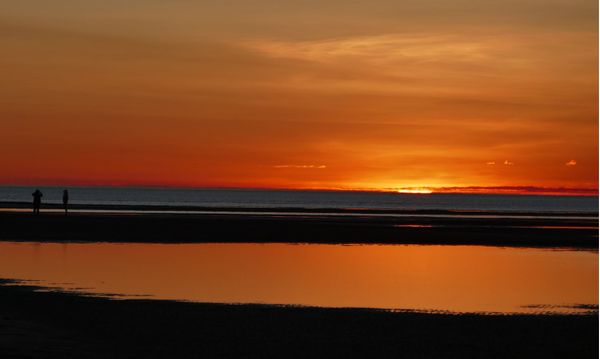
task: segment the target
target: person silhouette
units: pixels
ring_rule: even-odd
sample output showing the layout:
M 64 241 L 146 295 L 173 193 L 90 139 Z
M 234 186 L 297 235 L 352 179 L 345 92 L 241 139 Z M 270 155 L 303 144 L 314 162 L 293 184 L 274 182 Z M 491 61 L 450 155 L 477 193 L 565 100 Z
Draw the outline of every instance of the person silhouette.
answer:
M 34 214 L 38 214 L 40 213 L 41 199 L 43 196 L 42 192 L 38 189 L 37 189 L 32 193 L 33 199 L 33 212 Z
M 68 213 L 68 207 L 69 195 L 68 190 L 65 189 L 63 192 L 63 194 L 62 199 L 65 213 L 65 217 Z

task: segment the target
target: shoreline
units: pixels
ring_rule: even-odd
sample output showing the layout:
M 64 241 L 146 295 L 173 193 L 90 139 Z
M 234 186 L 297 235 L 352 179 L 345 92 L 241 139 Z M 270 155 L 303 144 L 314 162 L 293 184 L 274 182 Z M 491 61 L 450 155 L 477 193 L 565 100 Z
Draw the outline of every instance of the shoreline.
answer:
M 258 302 L 216 301 L 205 301 L 189 299 L 169 299 L 156 297 L 151 294 L 126 294 L 107 292 L 92 292 L 93 288 L 77 287 L 72 289 L 61 287 L 61 283 L 48 282 L 43 280 L 4 278 L 0 277 L 0 288 L 5 287 L 18 288 L 36 293 L 55 293 L 60 295 L 111 301 L 142 301 L 192 304 L 214 306 L 240 306 L 285 309 L 332 311 L 351 311 L 396 314 L 450 316 L 460 317 L 465 316 L 498 316 L 507 317 L 514 316 L 518 317 L 555 316 L 598 316 L 600 313 L 598 304 L 558 304 L 552 305 L 542 304 L 525 305 L 521 307 L 534 309 L 530 311 L 460 311 L 448 309 L 402 308 L 371 307 L 365 306 L 334 306 L 303 304 Z M 553 311 L 552 308 L 561 308 L 563 311 Z
M 284 207 L 267 206 L 263 207 L 241 206 L 236 207 L 228 206 L 210 206 L 146 204 L 135 205 L 127 204 L 75 204 L 69 204 L 69 210 L 74 210 L 82 212 L 91 211 L 146 213 L 153 212 L 169 214 L 188 213 L 192 214 L 197 212 L 226 213 L 230 212 L 253 213 L 259 214 L 263 213 L 300 214 L 318 214 L 365 215 L 371 216 L 382 215 L 417 216 L 466 216 L 525 217 L 569 217 L 599 219 L 599 212 L 569 211 L 515 211 L 463 210 L 429 209 L 383 209 L 361 208 Z M 0 202 L 0 209 L 7 211 L 32 211 L 32 204 L 28 202 Z M 60 203 L 43 203 L 41 210 L 49 212 L 62 211 L 64 206 Z
M 494 217 L 484 218 L 420 216 L 393 217 L 377 216 L 337 216 L 303 215 L 293 216 L 262 214 L 230 214 L 217 212 L 206 214 L 133 213 L 129 214 L 97 213 L 72 213 L 66 216 L 60 212 L 46 213 L 36 216 L 28 212 L 0 211 L 0 240 L 12 241 L 66 242 L 171 243 L 308 243 L 331 244 L 430 244 L 453 245 L 483 245 L 517 247 L 564 248 L 598 250 L 598 223 L 596 219 L 564 218 L 508 218 Z
M 492 315 L 391 312 L 369 309 L 294 307 L 242 304 L 209 304 L 137 299 L 115 300 L 56 292 L 35 292 L 36 286 L 6 286 L 12 282 L 0 279 L 0 353 L 16 356 L 50 358 L 151 357 L 232 357 L 397 357 L 450 358 L 475 357 L 498 358 L 564 357 L 581 358 L 596 357 L 598 352 L 598 315 Z

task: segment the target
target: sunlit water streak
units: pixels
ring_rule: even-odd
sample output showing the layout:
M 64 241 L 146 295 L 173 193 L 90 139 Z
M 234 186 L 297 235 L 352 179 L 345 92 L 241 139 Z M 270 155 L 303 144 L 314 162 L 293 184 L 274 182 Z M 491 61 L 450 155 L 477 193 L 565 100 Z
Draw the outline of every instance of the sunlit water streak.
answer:
M 120 244 L 98 243 L 87 244 L 25 243 L 1 242 L 0 247 L 0 277 L 21 280 L 36 280 L 38 285 L 94 294 L 114 293 L 120 298 L 136 298 L 143 296 L 159 299 L 225 303 L 254 303 L 341 307 L 359 307 L 401 310 L 514 313 L 582 313 L 598 306 L 598 256 L 596 252 L 469 246 L 365 245 L 215 244 Z

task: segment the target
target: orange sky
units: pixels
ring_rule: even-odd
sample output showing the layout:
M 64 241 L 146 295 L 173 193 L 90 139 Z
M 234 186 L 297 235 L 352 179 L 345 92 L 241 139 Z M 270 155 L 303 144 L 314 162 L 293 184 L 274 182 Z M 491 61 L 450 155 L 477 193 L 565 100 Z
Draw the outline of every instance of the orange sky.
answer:
M 0 20 L 1 71 L 0 94 L 0 184 L 102 184 L 243 187 L 393 189 L 408 187 L 501 187 L 598 188 L 598 3 L 591 0 L 453 1 L 439 0 L 377 1 L 355 0 L 255 1 L 251 0 L 222 2 L 138 0 L 70 1 L 23 0 L 4 5 Z

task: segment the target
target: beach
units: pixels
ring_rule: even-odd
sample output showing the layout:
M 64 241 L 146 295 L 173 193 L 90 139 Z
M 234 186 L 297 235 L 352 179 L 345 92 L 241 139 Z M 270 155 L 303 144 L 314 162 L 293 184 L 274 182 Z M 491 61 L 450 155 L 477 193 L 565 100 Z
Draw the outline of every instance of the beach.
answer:
M 22 208 L 7 208 L 15 205 L 4 205 L 4 210 L 0 211 L 0 239 L 14 241 L 71 242 L 124 242 L 183 243 L 320 243 L 343 244 L 430 244 L 459 245 L 470 244 L 500 246 L 574 248 L 596 250 L 598 246 L 597 215 L 528 213 L 424 211 L 399 211 L 327 210 L 281 209 L 179 208 L 138 206 L 112 207 L 100 206 L 76 207 L 67 217 L 58 209 L 35 216 L 25 209 L 24 203 Z
M 220 304 L 138 298 L 109 293 L 99 296 L 88 296 L 85 289 L 69 292 L 37 282 L 17 282 L 9 278 L 0 281 L 0 351 L 4 357 L 27 358 L 161 358 L 166 357 L 263 358 L 298 357 L 521 358 L 589 358 L 598 356 L 598 305 L 580 305 L 581 311 L 564 314 L 553 312 L 532 314 L 399 310 L 251 304 Z M 395 211 L 271 209 L 199 208 L 81 207 L 65 216 L 58 207 L 35 216 L 23 207 L 5 205 L 0 214 L 0 240 L 15 243 L 77 244 L 94 243 L 127 243 L 163 245 L 281 243 L 285 244 L 426 245 L 530 248 L 598 252 L 597 220 L 593 215 L 569 214 L 425 211 Z
M 55 292 L 34 292 L 32 287 L 3 286 L 0 291 L 0 351 L 7 357 L 66 358 L 125 358 L 204 357 L 227 358 L 335 357 L 484 358 L 592 358 L 598 355 L 598 315 L 448 315 L 441 313 L 397 313 L 366 309 L 339 309 L 254 305 L 208 304 L 144 300 L 115 300 L 85 297 Z

